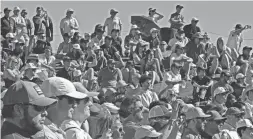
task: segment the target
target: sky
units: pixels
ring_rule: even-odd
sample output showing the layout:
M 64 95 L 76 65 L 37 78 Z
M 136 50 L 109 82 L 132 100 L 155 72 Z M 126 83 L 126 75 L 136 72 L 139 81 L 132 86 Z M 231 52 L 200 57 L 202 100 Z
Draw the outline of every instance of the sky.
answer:
M 22 9 L 26 9 L 28 12 L 28 16 L 31 20 L 36 13 L 36 7 L 41 6 L 48 11 L 48 15 L 53 19 L 55 36 L 52 45 L 55 51 L 62 40 L 60 33 L 59 25 L 62 18 L 64 18 L 67 9 L 71 8 L 75 10 L 74 15 L 77 19 L 79 23 L 81 33 L 88 32 L 93 32 L 95 25 L 99 23 L 103 24 L 106 18 L 109 17 L 109 11 L 113 8 L 119 11 L 118 17 L 119 16 L 123 24 L 123 30 L 122 34 L 123 38 L 129 33 L 129 29 L 131 25 L 130 20 L 131 15 L 148 15 L 148 8 L 156 8 L 158 12 L 164 15 L 164 18 L 157 23 L 162 27 L 169 27 L 170 25 L 168 21 L 171 14 L 175 12 L 175 6 L 178 4 L 183 5 L 182 15 L 184 16 L 186 23 L 190 23 L 192 17 L 196 17 L 200 20 L 198 24 L 203 31 L 208 33 L 212 41 L 215 45 L 218 37 L 224 37 L 226 42 L 230 31 L 234 29 L 235 25 L 238 23 L 244 25 L 248 24 L 253 26 L 253 20 L 252 15 L 253 11 L 252 4 L 253 6 L 253 1 L 238 2 L 234 1 L 225 1 L 221 2 L 217 1 L 147 1 L 1 1 L 1 9 L 7 7 L 12 9 L 16 6 L 18 6 Z M 243 46 L 248 45 L 253 47 L 253 28 L 250 30 L 246 30 L 243 34 L 245 40 L 244 41 Z

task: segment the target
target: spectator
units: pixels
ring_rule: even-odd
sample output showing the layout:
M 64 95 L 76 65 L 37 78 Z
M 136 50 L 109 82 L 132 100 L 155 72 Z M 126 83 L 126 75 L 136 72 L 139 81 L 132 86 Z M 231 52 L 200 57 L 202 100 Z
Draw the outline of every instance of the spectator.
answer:
M 226 103 L 225 104 L 227 108 L 228 108 L 232 107 L 233 103 L 237 102 L 236 101 L 236 97 L 232 94 L 228 94 Z
M 94 51 L 96 55 L 97 59 L 97 64 L 94 68 L 93 66 L 94 71 L 98 72 L 99 71 L 107 66 L 107 60 L 104 55 L 103 51 L 102 51 L 98 46 L 94 48 Z
M 182 135 L 182 139 L 193 139 L 191 138 L 199 139 L 201 138 L 200 135 L 201 132 L 205 130 L 204 129 L 206 122 L 207 118 L 208 118 L 212 115 L 209 115 L 205 114 L 201 108 L 197 107 L 192 107 L 194 108 L 189 108 L 185 114 L 186 116 L 186 122 L 187 124 Z
M 231 84 L 232 88 L 233 86 L 234 93 L 233 91 L 234 96 L 238 99 L 241 98 L 242 93 L 246 87 L 245 80 L 245 75 L 241 74 L 243 73 L 238 73 L 236 76 L 236 81 L 232 83 Z
M 7 33 L 5 37 L 7 38 L 1 42 L 3 44 L 1 44 L 3 48 L 7 49 L 11 51 L 14 49 L 15 45 L 15 42 L 16 44 L 17 40 L 15 40 L 15 34 L 13 33 L 8 33 L 8 35 Z
M 6 139 L 6 138 L 10 139 L 19 138 L 30 138 L 38 132 L 42 130 L 43 130 L 44 125 L 43 124 L 45 121 L 45 117 L 47 116 L 47 112 L 46 109 L 53 104 L 54 104 L 58 101 L 56 99 L 48 98 L 44 96 L 43 92 L 38 85 L 35 84 L 31 82 L 23 81 L 18 81 L 9 88 L 3 98 L 3 109 L 2 113 L 4 118 L 6 119 L 3 124 L 1 130 L 1 138 Z
M 20 14 L 20 8 L 18 7 L 14 7 L 13 13 L 15 13 L 10 17 L 15 21 L 16 27 L 16 32 L 15 30 L 16 36 L 17 40 L 18 39 L 22 36 L 24 35 L 24 31 L 26 30 L 26 24 L 25 20 Z
M 222 37 L 219 37 L 217 40 L 217 48 L 219 55 L 219 62 L 221 66 L 222 69 L 229 70 L 232 65 L 231 63 L 233 62 L 232 53 L 231 49 L 225 45 L 224 40 Z
M 81 64 L 82 63 L 82 59 L 84 56 L 83 52 L 82 52 L 79 44 L 73 44 L 73 48 L 72 51 L 67 53 L 66 56 L 70 57 L 71 60 L 73 60 L 77 61 L 78 64 Z
M 43 38 L 37 40 L 36 44 L 35 45 L 32 50 L 32 53 L 37 54 L 43 54 L 45 52 L 45 48 L 50 44 L 46 41 L 46 37 L 44 33 Z
M 129 139 L 134 137 L 136 131 L 135 129 L 139 127 L 139 122 L 141 122 L 143 118 L 143 113 L 145 109 L 144 109 L 140 99 L 135 97 L 133 98 L 125 98 L 121 104 L 120 108 L 119 113 L 120 116 L 125 119 L 123 123 L 123 128 L 125 132 L 123 139 Z
M 176 8 L 176 12 L 172 14 L 171 15 L 169 22 L 171 23 L 171 27 L 169 27 L 175 30 L 174 34 L 175 33 L 176 33 L 177 30 L 181 28 L 184 24 L 184 18 L 182 14 L 181 15 L 181 11 L 184 7 L 180 5 L 177 5 Z
M 105 39 L 105 43 L 100 47 L 102 50 L 104 54 L 104 56 L 105 56 L 107 60 L 112 59 L 117 60 L 117 59 L 119 55 L 118 50 L 113 46 L 112 45 L 112 37 L 110 36 L 106 36 Z
M 132 53 L 131 50 L 131 47 L 129 46 L 130 44 L 130 40 L 134 40 L 133 39 L 135 35 L 137 30 L 138 30 L 138 26 L 136 25 L 132 25 L 129 33 L 125 38 L 124 43 L 125 49 L 131 51 L 129 52 L 127 53 Z
M 213 99 L 212 100 L 212 104 L 217 105 L 215 106 L 220 107 L 223 109 L 221 110 L 223 114 L 227 109 L 227 107 L 225 105 L 227 98 L 227 97 L 229 93 L 224 87 L 219 87 L 217 88 L 216 88 L 213 95 L 214 95 Z
M 150 19 L 156 23 L 164 17 L 164 16 L 159 13 L 156 12 L 156 9 L 150 8 L 149 9 L 149 16 L 147 17 L 152 18 Z M 156 16 L 157 15 L 159 16 Z
M 10 13 L 12 10 L 8 8 L 4 8 L 4 17 L 1 18 L 1 35 L 4 36 L 2 37 L 6 39 L 6 35 L 9 33 L 14 33 L 16 30 L 16 25 L 15 21 L 11 18 L 10 17 Z
M 82 37 L 80 33 L 79 32 L 75 32 L 72 38 L 71 39 L 71 43 L 74 44 L 80 44 L 80 40 Z
M 45 24 L 46 30 L 45 35 L 46 33 L 46 40 L 49 42 L 53 41 L 53 35 L 54 37 L 53 30 L 53 24 L 52 20 L 48 15 L 47 11 L 44 10 L 44 22 L 43 23 Z
M 137 45 L 135 49 L 135 51 L 133 51 L 132 55 L 134 63 L 134 64 L 138 65 L 141 64 L 141 60 L 144 59 L 145 55 L 148 45 L 148 43 L 140 42 L 138 43 L 137 44 Z M 134 43 L 133 45 L 135 45 Z
M 213 110 L 210 111 L 206 113 L 212 116 L 207 119 L 207 123 L 205 125 L 205 129 L 203 133 L 202 132 L 202 137 L 206 139 L 212 139 L 212 137 L 219 139 L 219 138 L 218 134 L 222 131 L 220 129 L 222 125 L 223 125 L 227 118 L 221 116 L 217 111 Z
M 220 75 L 220 78 L 218 82 L 213 85 L 211 91 L 212 97 L 214 97 L 214 90 L 219 87 L 223 87 L 228 91 L 231 93 L 235 92 L 234 91 L 232 87 L 231 87 L 229 83 L 230 83 L 231 77 L 231 73 L 227 71 L 223 71 Z
M 72 37 L 77 30 L 79 29 L 79 25 L 77 19 L 73 17 L 74 10 L 72 9 L 68 9 L 66 13 L 66 17 L 61 20 L 60 25 L 61 34 L 62 36 L 66 33 L 67 33 Z
M 92 46 L 98 45 L 96 46 L 101 46 L 105 43 L 105 39 L 104 32 L 105 32 L 102 25 L 98 24 L 95 29 L 95 32 L 93 37 L 91 37 L 91 43 L 90 41 L 89 46 L 94 47 Z
M 150 30 L 150 34 L 151 34 L 147 39 L 150 45 L 149 48 L 151 49 L 155 48 L 155 45 L 159 45 L 160 43 L 160 41 L 158 37 L 159 30 L 155 29 L 157 28 L 153 28 Z
M 37 14 L 33 17 L 34 29 L 34 35 L 42 34 L 46 34 L 46 23 L 45 18 L 46 20 L 46 14 L 47 14 L 42 7 L 38 7 L 36 8 L 36 12 Z
M 252 47 L 246 46 L 243 48 L 243 52 L 242 55 L 239 56 L 237 60 L 236 65 L 240 67 L 240 68 L 239 72 L 246 76 L 247 72 L 249 68 L 249 60 L 251 56 L 250 57 L 251 50 L 252 52 Z
M 114 87 L 115 89 L 117 81 L 122 80 L 122 75 L 121 71 L 117 68 L 115 66 L 116 63 L 115 62 L 113 59 L 109 59 L 107 63 L 108 67 L 105 68 L 99 71 L 98 76 L 98 82 L 101 86 L 101 88 L 102 88 Z
M 202 65 L 203 66 L 198 66 L 197 69 L 197 76 L 193 77 L 192 80 L 192 84 L 194 88 L 193 91 L 193 99 L 196 101 L 194 102 L 200 101 L 204 101 L 211 100 L 211 86 L 213 85 L 213 81 L 208 77 L 207 77 L 205 73 L 206 73 L 207 68 L 206 67 Z
M 113 119 L 110 117 L 102 116 L 104 117 L 99 118 L 96 125 L 96 129 L 97 131 L 95 139 L 101 139 L 108 138 L 112 138 L 112 133 Z
M 235 139 L 240 139 L 240 138 L 237 132 L 237 124 L 243 117 L 245 113 L 241 111 L 238 108 L 232 107 L 230 108 L 226 111 L 226 115 L 225 113 L 227 119 L 223 126 L 222 125 L 221 130 L 227 130 L 231 133 L 229 133 L 231 136 L 232 134 Z
M 111 35 L 112 39 L 112 46 L 114 46 L 117 50 L 118 51 L 119 51 L 120 56 L 123 57 L 123 52 L 122 43 L 122 39 L 119 35 L 119 30 L 115 29 L 112 29 Z
M 25 37 L 29 36 L 28 37 L 32 35 L 34 32 L 32 32 L 33 26 L 33 25 L 30 19 L 28 17 L 27 19 L 27 14 L 28 14 L 26 10 L 27 9 L 23 9 L 21 12 L 21 16 L 25 19 L 26 25 L 26 27 L 27 31 L 26 29 L 25 33 L 27 36 Z
M 250 89 L 245 90 L 245 97 L 244 95 L 245 99 L 246 100 L 242 100 L 245 102 L 246 106 L 246 109 L 250 112 L 246 113 L 245 118 L 247 118 L 251 120 L 252 122 L 253 120 L 253 88 L 248 88 Z
M 35 83 L 36 77 L 35 79 L 36 75 L 36 72 L 38 68 L 39 67 L 37 67 L 32 63 L 28 63 L 25 65 L 24 74 L 24 78 L 22 80 L 33 82 Z
M 65 33 L 63 36 L 64 41 L 61 43 L 60 44 L 57 51 L 57 54 L 60 54 L 61 52 L 65 54 L 66 54 L 72 51 L 72 44 L 70 42 L 70 37 L 68 33 Z
M 37 133 L 35 137 L 38 138 L 46 137 L 47 138 L 56 138 L 63 139 L 66 134 L 66 132 L 59 128 L 64 120 L 67 120 L 67 117 L 71 111 L 71 110 L 76 103 L 78 101 L 82 100 L 87 97 L 87 95 L 83 93 L 76 91 L 76 89 L 72 82 L 60 77 L 51 77 L 44 81 L 41 86 L 42 91 L 45 92 L 45 96 L 55 98 L 58 100 L 58 103 L 53 107 L 48 108 L 47 113 L 48 111 L 48 116 L 45 121 L 44 125 L 44 131 Z
M 107 35 L 111 35 L 113 29 L 119 30 L 119 34 L 121 34 L 122 28 L 122 23 L 119 17 L 116 16 L 118 12 L 117 10 L 113 9 L 112 10 L 111 8 L 110 13 L 111 16 L 106 19 L 103 27 L 103 29 L 104 31 L 107 26 Z
M 153 138 L 157 138 L 163 135 L 161 134 L 163 133 L 158 132 L 152 127 L 148 125 L 142 125 L 141 127 L 137 128 L 136 133 L 135 131 L 134 139 L 140 139 Z
M 190 40 L 186 37 L 185 36 L 184 31 L 181 29 L 179 29 L 175 35 L 175 37 L 170 40 L 168 44 L 171 51 L 174 52 L 175 50 L 176 43 L 177 44 L 182 45 L 182 47 L 185 47 L 186 45 L 189 41 Z
M 117 93 L 124 94 L 126 94 L 127 88 L 130 86 L 123 80 L 119 80 L 121 81 L 118 81 L 116 85 L 117 91 Z
M 231 31 L 229 35 L 228 41 L 227 42 L 227 46 L 231 48 L 232 50 L 233 48 L 236 49 L 236 50 L 238 54 L 241 47 L 241 45 L 243 41 L 242 35 L 242 31 L 243 31 L 247 29 L 251 29 L 251 26 L 247 25 L 244 27 L 240 24 L 238 24 L 235 26 L 235 30 Z
M 193 59 L 193 63 L 196 63 L 198 61 L 198 57 L 200 54 L 204 54 L 205 52 L 204 46 L 201 42 L 200 44 L 201 40 L 203 40 L 203 35 L 199 34 L 201 33 L 197 33 L 195 34 L 194 34 L 192 38 L 193 38 L 185 47 L 185 49 L 187 56 Z
M 186 37 L 191 40 L 193 35 L 197 33 L 197 32 L 201 32 L 200 28 L 197 26 L 197 24 L 199 21 L 200 20 L 195 17 L 193 17 L 191 21 L 191 24 L 185 25 L 183 29 Z
M 71 67 L 71 61 L 70 57 L 67 57 L 67 56 L 63 58 L 63 68 L 59 69 L 57 73 L 56 72 L 56 76 L 64 78 L 70 80 L 72 80 L 73 76 L 72 78 L 73 74 L 72 76 L 73 72 L 72 74 L 73 71 Z
M 247 119 L 243 119 L 239 121 L 237 125 L 237 131 L 238 135 L 242 138 L 240 139 L 251 139 L 253 137 L 252 133 L 253 129 L 253 126 L 251 122 L 249 122 L 251 121 Z

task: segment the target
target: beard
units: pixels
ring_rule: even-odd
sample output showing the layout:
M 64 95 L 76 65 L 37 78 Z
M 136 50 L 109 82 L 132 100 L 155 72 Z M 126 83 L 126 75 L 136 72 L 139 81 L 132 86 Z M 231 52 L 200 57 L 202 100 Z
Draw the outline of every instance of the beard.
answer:
M 38 123 L 34 121 L 33 122 L 33 117 L 30 116 L 28 112 L 28 110 L 29 109 L 25 108 L 24 115 L 24 117 L 21 121 L 21 125 L 23 125 L 24 129 L 28 132 L 30 133 L 28 134 L 35 135 L 39 130 L 40 132 L 43 128 L 43 125 L 39 123 L 39 120 Z

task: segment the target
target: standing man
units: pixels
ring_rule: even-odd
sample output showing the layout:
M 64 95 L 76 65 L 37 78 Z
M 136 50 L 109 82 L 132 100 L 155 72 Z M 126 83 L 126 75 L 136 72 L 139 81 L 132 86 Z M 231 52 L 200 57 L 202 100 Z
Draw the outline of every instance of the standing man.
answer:
M 45 12 L 44 16 L 45 22 L 44 22 L 46 29 L 46 38 L 47 42 L 49 42 L 53 41 L 53 24 L 52 19 L 48 16 L 47 11 L 44 10 L 44 14 Z
M 69 33 L 70 36 L 73 36 L 75 32 L 77 32 L 79 28 L 79 25 L 77 19 L 73 17 L 74 10 L 72 9 L 68 9 L 66 13 L 66 17 L 61 20 L 60 25 L 60 29 L 62 37 L 65 33 Z
M 5 8 L 4 11 L 4 17 L 1 18 L 1 33 L 2 37 L 6 38 L 6 35 L 9 33 L 14 33 L 15 31 L 16 26 L 15 21 L 11 18 L 10 17 L 10 13 L 12 10 L 8 8 Z
M 46 32 L 45 19 L 45 15 L 44 11 L 42 7 L 37 7 L 36 12 L 38 13 L 33 17 L 34 29 L 34 35 L 43 34 L 47 33 Z
M 27 14 L 28 14 L 26 10 L 24 8 L 21 12 L 21 16 L 25 19 L 26 24 L 26 28 L 25 33 L 26 35 L 31 36 L 33 34 L 32 29 L 33 29 L 33 25 L 30 19 L 28 17 L 27 19 Z
M 157 20 L 161 20 L 164 16 L 157 12 L 156 13 L 156 9 L 150 8 L 149 9 L 149 17 L 156 23 L 159 21 Z M 157 15 L 159 16 L 156 16 Z
M 1 139 L 13 139 L 30 138 L 38 132 L 43 130 L 43 125 L 45 121 L 47 114 L 47 110 L 46 112 L 47 107 L 57 102 L 58 100 L 45 97 L 42 91 L 39 86 L 34 83 L 26 81 L 18 81 L 9 88 L 3 98 L 3 102 L 4 106 L 3 105 L 2 115 L 5 120 L 2 126 L 1 133 Z
M 235 49 L 237 52 L 238 54 L 239 52 L 241 47 L 242 41 L 243 43 L 242 31 L 246 30 L 247 29 L 251 29 L 251 26 L 247 25 L 243 27 L 241 24 L 237 24 L 235 27 L 235 30 L 232 30 L 229 35 L 227 43 L 227 46 L 231 48 L 231 49 Z
M 110 35 L 111 35 L 112 29 L 117 29 L 119 30 L 119 34 L 121 34 L 122 28 L 122 23 L 119 17 L 116 16 L 118 12 L 117 10 L 113 9 L 112 10 L 111 8 L 110 13 L 111 16 L 106 19 L 104 25 L 104 31 L 107 26 L 107 34 Z
M 191 21 L 191 24 L 185 25 L 183 29 L 186 37 L 190 39 L 192 39 L 192 36 L 198 32 L 201 32 L 200 28 L 197 26 L 197 24 L 199 21 L 200 20 L 195 17 L 193 17 Z
M 25 20 L 20 14 L 20 8 L 18 7 L 14 7 L 13 14 L 14 12 L 14 15 L 10 17 L 15 21 L 16 27 L 16 32 L 15 30 L 16 35 L 16 39 L 18 39 L 22 36 L 23 36 L 26 29 L 26 25 Z
M 171 23 L 171 28 L 175 30 L 177 30 L 181 28 L 182 26 L 183 28 L 184 22 L 184 18 L 182 14 L 181 16 L 181 11 L 183 8 L 183 6 L 179 5 L 177 5 L 176 8 L 176 12 L 172 14 L 171 15 L 169 22 Z

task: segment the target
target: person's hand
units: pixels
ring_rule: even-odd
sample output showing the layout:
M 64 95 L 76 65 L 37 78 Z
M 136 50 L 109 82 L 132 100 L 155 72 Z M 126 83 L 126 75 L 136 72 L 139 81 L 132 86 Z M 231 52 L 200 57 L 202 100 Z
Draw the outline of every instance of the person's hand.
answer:
M 247 29 L 251 29 L 251 26 L 249 25 L 247 25 L 243 28 Z
M 209 87 L 205 85 L 202 85 L 201 88 L 206 89 Z

